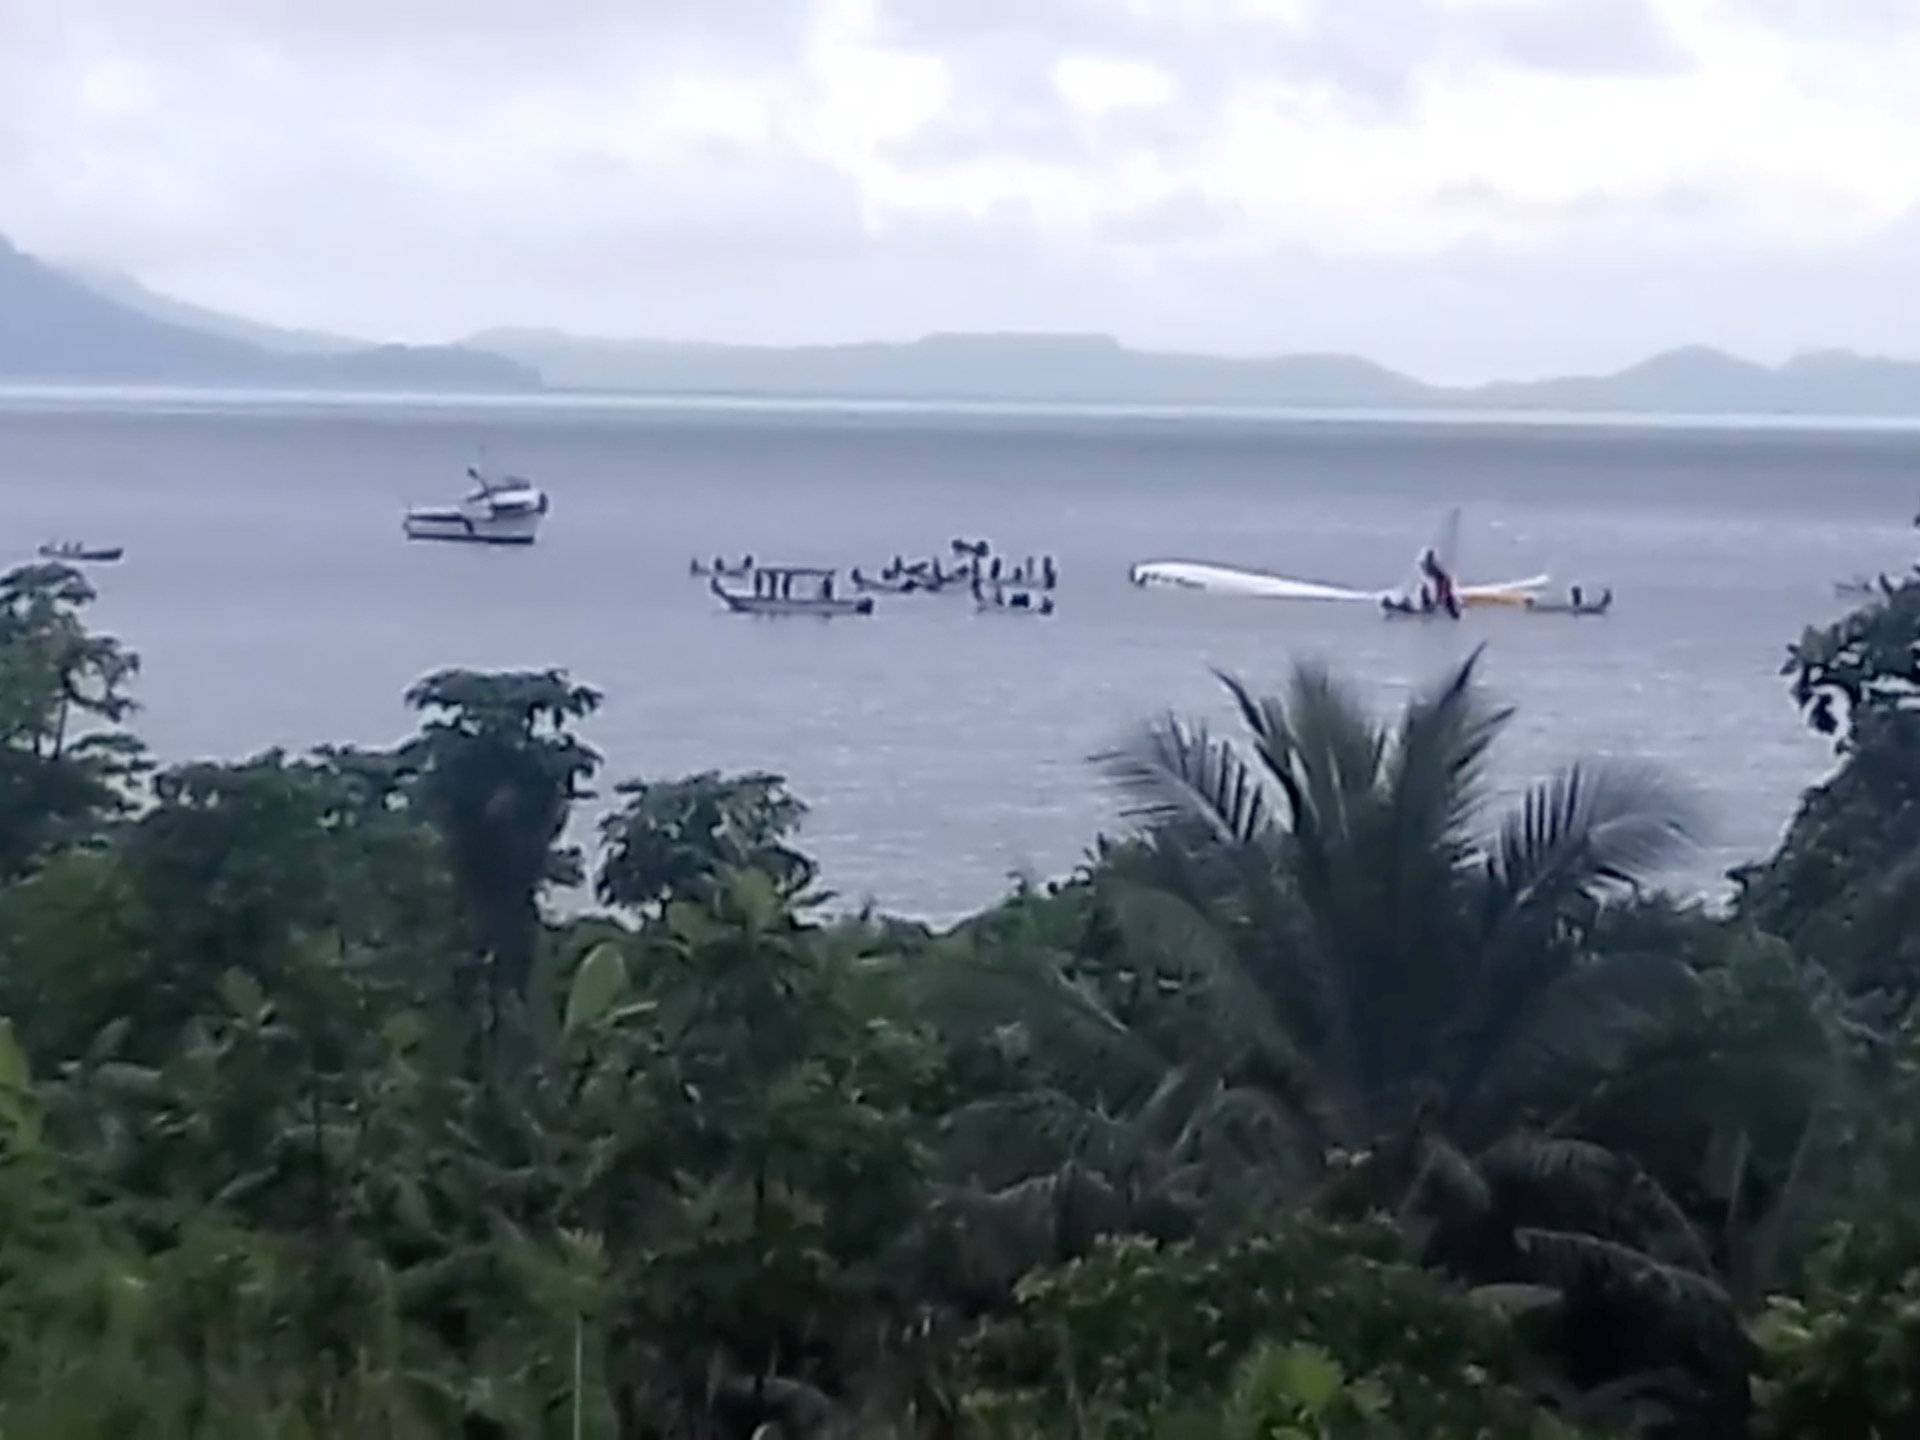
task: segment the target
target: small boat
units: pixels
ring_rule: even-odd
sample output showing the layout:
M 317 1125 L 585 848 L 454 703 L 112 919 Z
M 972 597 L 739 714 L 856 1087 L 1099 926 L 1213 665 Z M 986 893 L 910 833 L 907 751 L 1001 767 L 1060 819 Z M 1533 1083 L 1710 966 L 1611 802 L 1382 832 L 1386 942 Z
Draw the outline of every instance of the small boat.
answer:
M 1526 607 L 1531 613 L 1546 614 L 1562 614 L 1580 616 L 1595 616 L 1607 614 L 1613 602 L 1613 591 L 1605 588 L 1597 598 L 1587 597 L 1576 586 L 1565 599 L 1534 598 Z
M 835 570 L 792 566 L 756 566 L 751 575 L 752 591 L 745 593 L 727 589 L 717 576 L 710 578 L 710 589 L 732 612 L 761 615 L 814 615 L 823 617 L 872 614 L 875 604 L 870 596 L 845 597 L 834 594 Z M 797 583 L 812 593 L 795 593 Z
M 531 544 L 535 541 L 540 523 L 549 510 L 548 494 L 527 480 L 516 476 L 489 477 L 473 466 L 466 472 L 476 487 L 454 507 L 416 507 L 407 511 L 402 527 L 407 538 L 497 544 Z
M 42 543 L 38 548 L 38 555 L 42 558 L 52 560 L 91 563 L 105 563 L 118 562 L 124 555 L 124 546 L 101 547 L 88 546 L 78 541 Z

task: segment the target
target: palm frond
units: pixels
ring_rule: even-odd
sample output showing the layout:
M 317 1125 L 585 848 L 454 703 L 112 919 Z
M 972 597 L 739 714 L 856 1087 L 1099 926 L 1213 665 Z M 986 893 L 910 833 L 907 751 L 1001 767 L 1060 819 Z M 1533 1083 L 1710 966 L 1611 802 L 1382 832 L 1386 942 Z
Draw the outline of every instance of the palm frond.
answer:
M 1076 1155 L 1101 1168 L 1110 1168 L 1133 1147 L 1133 1127 L 1063 1090 L 1050 1086 L 976 1099 L 953 1110 L 940 1123 L 946 1172 L 974 1184 L 1007 1185 L 1058 1165 L 1061 1155 Z
M 1294 755 L 1310 802 L 1322 829 L 1343 836 L 1355 829 L 1355 813 L 1375 799 L 1386 742 L 1385 733 L 1351 689 L 1323 666 L 1309 661 L 1295 666 L 1288 686 L 1286 710 Z
M 1642 765 L 1591 762 L 1568 766 L 1531 789 L 1501 824 L 1487 863 L 1487 927 L 1490 933 L 1509 920 L 1606 889 L 1634 889 L 1694 843 L 1698 830 L 1697 810 L 1689 797 L 1656 770 Z
M 1448 1224 L 1483 1216 L 1493 1207 L 1493 1192 L 1479 1166 L 1445 1138 L 1429 1134 L 1420 1145 L 1420 1164 L 1398 1208 L 1403 1225 L 1418 1213 Z
M 1612 1232 L 1634 1236 L 1640 1252 L 1664 1264 L 1673 1264 L 1703 1275 L 1716 1269 L 1696 1226 L 1669 1193 L 1628 1154 L 1588 1141 L 1520 1132 L 1503 1139 L 1482 1156 L 1483 1169 L 1498 1185 L 1523 1187 L 1560 1209 L 1579 1208 Z
M 1626 1244 L 1585 1233 L 1524 1226 L 1514 1232 L 1521 1254 L 1537 1265 L 1541 1274 L 1564 1289 L 1580 1287 L 1632 1292 L 1664 1301 L 1665 1305 L 1720 1327 L 1733 1315 L 1733 1304 L 1727 1292 L 1709 1276 L 1666 1262 Z
M 1271 696 L 1255 696 L 1245 682 L 1228 672 L 1216 668 L 1214 673 L 1233 698 L 1271 781 L 1279 788 L 1286 810 L 1285 822 L 1288 830 L 1297 836 L 1311 834 L 1313 821 L 1292 760 L 1293 742 L 1283 703 Z
M 1628 952 L 1573 964 L 1535 986 L 1528 983 L 1540 969 L 1538 962 L 1496 975 L 1478 1029 L 1461 1040 L 1452 1103 L 1455 1124 L 1469 1134 L 1488 1128 L 1509 1128 L 1529 1110 L 1537 1123 L 1577 1106 L 1591 1088 L 1616 1072 L 1647 1044 L 1673 1032 L 1697 1014 L 1701 983 L 1686 963 L 1669 956 Z
M 1386 736 L 1350 688 L 1321 663 L 1308 661 L 1294 666 L 1283 698 L 1253 696 L 1244 683 L 1223 671 L 1214 672 L 1234 698 L 1268 775 L 1282 790 L 1288 803 L 1288 828 L 1303 845 L 1318 846 L 1323 836 L 1348 834 L 1353 827 L 1353 812 L 1375 795 Z
M 1068 973 L 1057 955 L 1013 946 L 977 945 L 956 939 L 936 947 L 907 968 L 906 999 L 919 1018 L 948 1036 L 982 1039 L 1015 1026 L 1028 1034 L 1054 1074 L 1066 1077 L 1077 1090 L 1123 1101 L 1155 1083 L 1167 1064 L 1147 1040 L 1118 1017 L 1087 982 Z
M 1204 725 L 1189 725 L 1173 717 L 1145 726 L 1131 741 L 1092 758 L 1126 798 L 1124 814 L 1153 828 L 1195 823 L 1222 843 L 1247 843 L 1262 833 L 1270 821 L 1270 806 L 1261 779 L 1229 740 L 1215 735 Z
M 1488 1173 L 1535 1187 L 1573 1187 L 1603 1199 L 1618 1188 L 1631 1165 L 1609 1147 L 1588 1141 L 1518 1132 L 1504 1138 L 1482 1154 L 1482 1163 Z
M 1424 846 L 1440 854 L 1463 844 L 1465 828 L 1482 802 L 1488 751 L 1513 714 L 1512 709 L 1492 703 L 1477 684 L 1477 668 L 1482 651 L 1477 649 L 1453 671 L 1410 701 L 1403 712 L 1385 768 L 1387 806 L 1397 845 L 1402 851 Z
M 1283 1002 L 1301 989 L 1288 976 L 1298 952 L 1263 945 L 1257 955 L 1245 955 L 1196 902 L 1149 884 L 1113 876 L 1103 883 L 1103 896 L 1128 944 L 1137 954 L 1176 957 L 1204 978 L 1217 1029 L 1219 1050 L 1257 1068 L 1271 1089 L 1295 1111 L 1296 1123 L 1330 1135 L 1343 1135 L 1345 1106 L 1339 1097 L 1340 1075 L 1327 1071 L 1321 1055 L 1295 1022 L 1324 1023 L 1325 1017 L 1301 1012 Z

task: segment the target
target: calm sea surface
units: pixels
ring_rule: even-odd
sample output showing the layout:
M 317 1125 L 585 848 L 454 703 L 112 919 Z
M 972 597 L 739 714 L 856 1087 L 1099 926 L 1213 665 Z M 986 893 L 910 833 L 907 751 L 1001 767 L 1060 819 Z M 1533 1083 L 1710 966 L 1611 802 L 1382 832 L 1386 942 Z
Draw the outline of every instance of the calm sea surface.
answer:
M 1611 753 L 1654 758 L 1698 789 L 1712 822 L 1711 845 L 1677 882 L 1714 891 L 1725 868 L 1769 847 L 1829 752 L 1801 726 L 1775 671 L 1802 626 L 1838 614 L 1834 579 L 1911 562 L 1920 434 L 1898 429 L 1516 424 L 1127 413 L 696 405 L 321 403 L 0 395 L 4 559 L 55 536 L 129 546 L 125 563 L 100 569 L 98 619 L 143 653 L 141 733 L 168 760 L 342 741 L 391 743 L 411 728 L 399 696 L 410 681 L 436 666 L 563 666 L 607 693 L 590 735 L 608 757 L 607 779 L 753 766 L 783 771 L 814 808 L 804 839 L 844 898 L 946 918 L 1002 893 L 1009 875 L 1067 871 L 1115 812 L 1084 757 L 1167 709 L 1227 718 L 1209 666 L 1276 683 L 1295 656 L 1332 658 L 1384 704 L 1484 642 L 1489 681 L 1519 708 L 1498 771 L 1512 785 L 1567 757 Z M 1054 553 L 1063 573 L 1058 615 L 1040 622 L 977 616 L 963 595 L 885 600 L 867 621 L 757 620 L 725 614 L 686 569 L 694 553 L 876 568 L 893 554 L 941 551 L 954 535 L 987 535 L 1006 553 Z M 1616 611 L 1603 621 L 1480 613 L 1457 625 L 1386 622 L 1365 606 L 1295 605 L 1133 589 L 1126 568 L 1140 558 L 1208 559 L 1357 585 L 1394 584 L 1450 505 L 1465 506 L 1461 568 L 1467 581 L 1535 573 L 1615 589 Z M 540 544 L 525 551 L 405 543 L 398 528 L 404 505 L 453 498 L 481 446 L 496 464 L 535 476 L 555 497 Z

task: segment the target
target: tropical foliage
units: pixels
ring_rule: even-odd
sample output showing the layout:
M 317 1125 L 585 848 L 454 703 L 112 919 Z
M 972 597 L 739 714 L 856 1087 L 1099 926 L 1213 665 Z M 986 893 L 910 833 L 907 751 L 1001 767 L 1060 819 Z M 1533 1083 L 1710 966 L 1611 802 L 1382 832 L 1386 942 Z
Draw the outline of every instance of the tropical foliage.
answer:
M 1298 666 L 1272 694 L 1225 676 L 1237 730 L 1166 719 L 1099 757 L 1130 818 L 1077 872 L 943 930 L 835 910 L 796 838 L 805 807 L 770 773 L 619 780 L 577 732 L 601 696 L 558 671 L 432 674 L 409 692 L 420 730 L 391 752 L 338 748 L 153 768 L 131 730 L 135 657 L 85 623 L 92 591 L 74 570 L 47 564 L 0 580 L 0 1435 L 1238 1437 L 1888 1436 L 1915 1428 L 1920 1298 L 1914 936 L 1920 911 L 1920 722 L 1911 712 L 1920 598 L 1903 586 L 1792 652 L 1795 695 L 1843 747 L 1776 854 L 1748 868 L 1729 914 L 1673 902 L 1650 889 L 1696 830 L 1684 786 L 1634 764 L 1577 762 L 1501 804 L 1487 778 L 1508 717 L 1467 661 L 1381 720 L 1330 670 Z

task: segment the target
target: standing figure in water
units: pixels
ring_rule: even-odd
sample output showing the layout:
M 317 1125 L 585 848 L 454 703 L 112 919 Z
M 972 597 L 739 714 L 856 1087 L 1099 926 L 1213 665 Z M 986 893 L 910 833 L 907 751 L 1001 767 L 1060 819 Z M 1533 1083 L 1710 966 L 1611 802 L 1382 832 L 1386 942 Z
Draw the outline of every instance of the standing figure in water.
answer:
M 1451 618 L 1458 619 L 1461 614 L 1461 606 L 1451 577 L 1441 565 L 1435 551 L 1430 546 L 1422 551 L 1418 567 L 1431 583 L 1433 605 L 1427 608 L 1443 608 Z M 1426 589 L 1423 585 L 1423 595 Z

